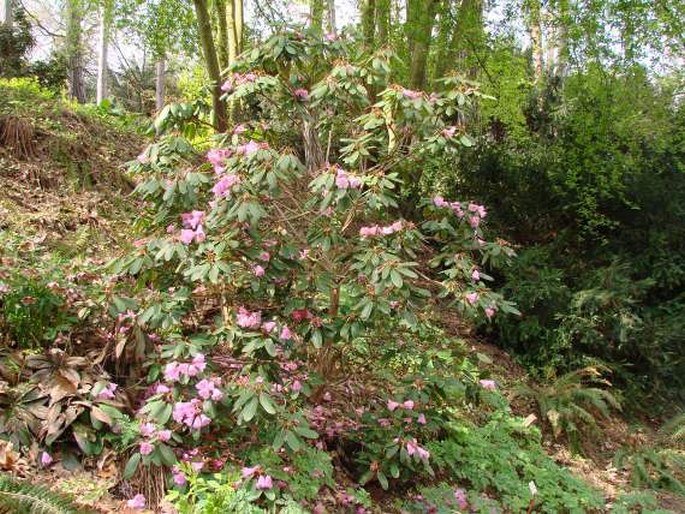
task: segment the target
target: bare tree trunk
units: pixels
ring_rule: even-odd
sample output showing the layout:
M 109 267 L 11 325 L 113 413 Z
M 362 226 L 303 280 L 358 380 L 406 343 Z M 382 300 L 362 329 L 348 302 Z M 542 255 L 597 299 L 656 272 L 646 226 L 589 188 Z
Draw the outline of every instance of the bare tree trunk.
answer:
M 568 35 L 569 13 L 569 0 L 558 0 L 558 15 L 557 26 L 558 28 L 556 42 L 557 40 L 557 74 L 562 77 L 566 75 L 566 69 L 568 61 Z
M 531 40 L 532 53 L 533 57 L 535 82 L 538 83 L 542 80 L 543 72 L 543 53 L 542 40 L 541 17 L 541 4 L 540 0 L 528 0 L 527 4 L 528 16 L 528 27 Z
M 165 59 L 162 55 L 159 59 L 156 64 L 156 79 L 155 83 L 156 109 L 158 113 L 164 107 L 165 99 L 165 75 L 166 71 L 165 66 Z
M 216 50 L 212 33 L 211 21 L 206 0 L 193 0 L 197 18 L 198 26 L 198 34 L 202 45 L 205 63 L 208 75 L 212 84 L 213 124 L 215 128 L 218 132 L 225 132 L 227 127 L 226 113 L 225 106 L 221 98 L 222 93 L 221 88 L 221 79 Z
M 96 95 L 96 104 L 100 104 L 107 96 L 108 51 L 109 33 L 109 18 L 110 16 L 108 2 L 104 0 L 100 7 L 100 29 L 98 55 L 98 69 Z
M 237 54 L 238 56 L 242 52 L 243 44 L 244 13 L 243 0 L 233 0 L 234 3 L 235 23 L 236 40 L 237 46 L 236 45 Z
M 68 73 L 67 80 L 67 88 L 69 98 L 80 103 L 85 103 L 85 89 L 83 77 L 82 52 L 82 30 L 81 23 L 83 14 L 80 0 L 67 0 L 66 5 L 66 49 Z
M 390 22 L 391 0 L 377 0 L 376 17 L 376 21 L 378 40 L 387 45 L 388 41 Z
M 333 34 L 337 34 L 336 19 L 336 13 L 335 0 L 327 0 L 327 13 L 328 31 Z
M 372 49 L 374 44 L 375 23 L 376 9 L 376 0 L 364 0 L 362 4 L 361 20 L 364 42 L 367 49 Z
M 13 20 L 14 8 L 13 0 L 0 0 L 0 26 L 4 25 L 4 26 L 11 28 L 13 24 Z
M 407 32 L 410 51 L 410 60 L 409 79 L 411 87 L 417 89 L 422 89 L 425 84 L 428 55 L 432 38 L 432 33 L 438 6 L 440 0 L 407 0 Z
M 229 43 L 226 0 L 214 0 L 213 3 L 217 25 L 217 36 L 218 40 L 217 45 L 217 53 L 220 69 L 223 70 L 228 67 L 230 62 L 229 51 Z
M 309 12 L 310 20 L 310 27 L 318 33 L 323 33 L 323 22 L 324 4 L 324 0 L 310 0 L 310 14 Z

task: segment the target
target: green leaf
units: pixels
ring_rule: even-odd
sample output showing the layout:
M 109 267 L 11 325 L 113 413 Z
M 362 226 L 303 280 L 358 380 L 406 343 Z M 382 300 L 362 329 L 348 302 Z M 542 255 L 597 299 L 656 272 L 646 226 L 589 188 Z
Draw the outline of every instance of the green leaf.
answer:
M 162 463 L 168 466 L 173 466 L 176 462 L 176 457 L 172 450 L 169 446 L 163 444 L 159 444 L 158 447 Z
M 384 490 L 388 490 L 389 486 L 389 483 L 387 478 L 384 473 L 379 471 L 377 475 L 377 478 L 379 483 L 383 489 Z
M 259 399 L 255 395 L 247 404 L 243 410 L 241 414 L 242 419 L 247 422 L 254 418 L 257 411 L 257 408 L 259 403 Z
M 135 473 L 137 469 L 141 459 L 141 454 L 136 451 L 129 459 L 125 467 L 123 477 L 124 479 L 128 479 L 132 477 Z
M 259 396 L 259 402 L 264 410 L 268 413 L 272 415 L 276 413 L 276 408 L 271 399 L 265 392 L 261 392 Z
M 285 438 L 286 442 L 291 449 L 296 452 L 302 447 L 302 443 L 296 435 L 291 431 L 287 431 Z

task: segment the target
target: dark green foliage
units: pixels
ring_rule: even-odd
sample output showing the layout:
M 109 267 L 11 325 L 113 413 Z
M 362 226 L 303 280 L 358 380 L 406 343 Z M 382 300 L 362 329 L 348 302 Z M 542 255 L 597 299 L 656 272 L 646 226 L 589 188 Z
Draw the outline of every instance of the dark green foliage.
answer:
M 0 23 L 0 77 L 14 77 L 22 75 L 25 71 L 27 65 L 26 60 L 26 55 L 34 44 L 33 37 L 31 33 L 30 26 L 23 9 L 16 9 L 14 16 L 14 24 L 10 27 Z
M 677 450 L 656 448 L 647 446 L 636 449 L 630 448 L 624 448 L 618 451 L 614 457 L 614 465 L 618 468 L 625 468 L 630 471 L 631 486 L 655 489 L 664 489 L 672 491 L 681 495 L 685 495 L 685 484 L 682 479 L 682 471 L 685 467 L 685 456 Z
M 53 492 L 45 487 L 21 481 L 5 476 L 0 476 L 0 514 L 28 513 L 35 514 L 77 514 L 84 511 L 77 508 L 67 497 Z

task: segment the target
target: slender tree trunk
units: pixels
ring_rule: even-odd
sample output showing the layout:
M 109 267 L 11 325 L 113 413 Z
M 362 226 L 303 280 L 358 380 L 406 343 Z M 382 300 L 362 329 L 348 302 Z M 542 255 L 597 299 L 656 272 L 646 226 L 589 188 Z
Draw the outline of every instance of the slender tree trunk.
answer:
M 556 42 L 557 40 L 557 74 L 562 77 L 566 75 L 566 70 L 569 58 L 568 51 L 568 28 L 570 20 L 569 19 L 569 0 L 558 0 L 558 21 L 557 19 L 558 28 Z
M 388 40 L 391 14 L 390 15 L 391 7 L 391 0 L 377 0 L 376 13 L 376 23 L 378 38 L 383 44 L 388 44 Z
M 410 60 L 409 79 L 411 87 L 415 89 L 421 89 L 425 86 L 427 65 L 428 58 L 437 9 L 440 0 L 407 0 L 407 30 L 410 52 Z
M 363 0 L 362 6 L 361 19 L 362 29 L 365 46 L 369 49 L 372 49 L 374 44 L 375 23 L 376 9 L 376 0 Z
M 237 54 L 238 56 L 242 52 L 243 46 L 243 39 L 244 15 L 243 0 L 232 0 L 234 4 L 236 41 L 237 47 L 236 45 Z
M 227 34 L 228 62 L 231 66 L 235 61 L 238 54 L 238 44 L 236 27 L 235 6 L 234 0 L 227 0 L 226 9 Z
M 465 71 L 470 56 L 479 48 L 484 36 L 483 0 L 462 0 L 457 15 L 457 21 L 453 26 L 449 43 L 440 49 L 435 71 L 436 77 L 442 77 L 451 69 L 461 69 Z M 468 66 L 468 74 L 470 78 L 475 78 L 476 68 Z
M 223 70 L 228 67 L 230 62 L 229 51 L 229 41 L 227 17 L 227 7 L 226 0 L 214 0 L 213 3 L 217 25 L 217 53 L 220 69 Z
M 166 72 L 165 59 L 162 55 L 156 63 L 156 77 L 155 86 L 156 108 L 157 112 L 161 111 L 164 106 L 165 100 L 165 74 Z
M 221 79 L 219 65 L 211 27 L 211 21 L 206 0 L 193 0 L 197 18 L 199 38 L 203 49 L 203 53 L 206 67 L 212 86 L 212 99 L 214 115 L 213 124 L 215 128 L 218 132 L 224 132 L 227 127 L 226 113 L 225 106 L 221 99 Z
M 5 26 L 11 28 L 13 24 L 14 12 L 14 7 L 13 0 L 0 0 L 0 26 Z
M 528 27 L 531 43 L 534 68 L 534 74 L 535 82 L 538 83 L 542 80 L 543 72 L 543 51 L 542 40 L 541 17 L 541 4 L 540 0 L 527 0 Z
M 329 32 L 333 34 L 337 34 L 336 19 L 336 13 L 335 0 L 327 0 L 327 27 Z
M 85 90 L 83 76 L 82 51 L 82 29 L 81 25 L 83 14 L 80 0 L 67 0 L 66 5 L 66 49 L 68 73 L 67 82 L 68 95 L 70 99 L 75 100 L 80 103 L 85 103 Z
M 323 24 L 324 4 L 324 0 L 310 0 L 310 14 L 309 12 L 310 20 L 310 28 L 317 32 L 319 34 L 323 32 Z
M 98 55 L 98 69 L 96 95 L 96 103 L 99 105 L 107 96 L 108 52 L 109 35 L 110 13 L 109 1 L 105 0 L 100 6 L 100 27 Z

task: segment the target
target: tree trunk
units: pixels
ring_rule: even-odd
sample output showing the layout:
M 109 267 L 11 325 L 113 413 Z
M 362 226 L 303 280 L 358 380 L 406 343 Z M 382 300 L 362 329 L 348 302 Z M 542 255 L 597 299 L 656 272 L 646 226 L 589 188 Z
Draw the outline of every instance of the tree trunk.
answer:
M 218 39 L 217 44 L 217 55 L 221 71 L 227 68 L 231 62 L 229 55 L 229 41 L 227 17 L 227 7 L 226 0 L 214 0 L 213 3 L 217 25 L 217 35 Z
M 567 64 L 569 59 L 568 50 L 568 35 L 569 13 L 569 0 L 558 0 L 558 13 L 557 26 L 558 28 L 556 40 L 557 44 L 557 66 L 556 73 L 561 77 L 565 76 Z
M 366 48 L 370 50 L 373 49 L 374 41 L 376 6 L 376 0 L 363 0 L 362 6 L 361 19 L 363 37 Z
M 243 44 L 244 13 L 243 0 L 233 0 L 234 4 L 234 11 L 235 15 L 234 18 L 236 37 L 236 52 L 238 56 L 242 52 Z
M 388 40 L 390 23 L 391 0 L 377 0 L 376 15 L 376 23 L 378 38 L 383 44 L 388 44 Z
M 336 13 L 335 0 L 327 0 L 327 27 L 329 32 L 333 34 L 337 34 L 336 19 Z
M 438 4 L 440 0 L 407 0 L 407 33 L 410 52 L 410 61 L 409 78 L 410 86 L 415 89 L 421 89 L 425 86 L 427 63 Z
M 70 99 L 75 100 L 79 103 L 85 103 L 85 90 L 83 76 L 82 51 L 82 30 L 81 23 L 83 15 L 82 8 L 80 0 L 67 0 L 66 5 L 66 51 L 68 72 L 67 79 L 67 85 L 68 95 Z
M 109 2 L 106 0 L 100 5 L 100 27 L 98 55 L 98 69 L 96 95 L 96 104 L 100 104 L 107 96 L 108 50 L 109 34 L 110 12 Z
M 0 26 L 5 26 L 11 28 L 13 24 L 14 7 L 13 0 L 0 0 Z
M 310 28 L 316 32 L 320 34 L 323 32 L 323 22 L 324 4 L 324 0 L 310 0 Z
M 221 87 L 221 79 L 219 65 L 211 27 L 211 21 L 206 0 L 193 0 L 197 18 L 198 26 L 198 34 L 202 46 L 205 63 L 208 75 L 212 85 L 213 121 L 213 125 L 218 132 L 224 132 L 227 126 L 225 105 L 220 98 L 222 94 Z
M 155 85 L 156 107 L 157 112 L 161 111 L 164 106 L 165 100 L 165 57 L 160 57 L 156 64 L 156 78 Z
M 484 36 L 483 0 L 463 0 L 458 10 L 456 23 L 453 25 L 451 37 L 445 47 L 440 49 L 435 71 L 436 77 L 443 77 L 450 69 L 457 69 L 468 70 L 467 74 L 471 78 L 475 78 L 476 70 L 475 66 L 468 66 L 467 62 L 474 52 L 479 48 Z
M 541 4 L 540 0 L 528 0 L 526 7 L 528 12 L 528 27 L 531 40 L 531 44 L 534 68 L 534 73 L 535 83 L 539 83 L 542 79 L 543 73 L 543 53 L 542 40 L 541 17 Z

